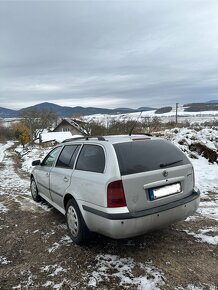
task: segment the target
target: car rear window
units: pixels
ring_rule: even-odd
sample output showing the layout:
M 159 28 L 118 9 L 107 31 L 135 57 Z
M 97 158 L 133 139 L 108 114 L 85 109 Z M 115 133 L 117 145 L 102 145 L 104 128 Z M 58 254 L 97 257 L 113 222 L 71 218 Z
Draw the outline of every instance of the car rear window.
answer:
M 167 168 L 171 167 L 180 166 L 186 164 L 191 164 L 187 157 L 183 154 L 181 150 L 174 145 L 168 141 L 164 140 L 147 140 L 143 141 L 135 141 L 123 143 L 113 144 L 117 155 L 121 175 L 125 175 L 156 170 L 163 168 Z

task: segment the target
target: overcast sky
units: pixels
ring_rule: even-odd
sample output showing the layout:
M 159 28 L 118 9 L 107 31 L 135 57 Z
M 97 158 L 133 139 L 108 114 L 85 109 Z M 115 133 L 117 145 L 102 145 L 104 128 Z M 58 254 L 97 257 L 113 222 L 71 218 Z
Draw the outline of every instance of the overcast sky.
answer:
M 112 0 L 86 1 L 82 0 L 78 1 L 4 1 L 0 0 L 0 107 L 17 109 L 43 102 L 52 102 L 60 105 L 73 106 L 90 106 L 111 108 L 173 105 L 177 102 L 181 104 L 218 99 L 218 0 L 170 0 L 118 1 Z

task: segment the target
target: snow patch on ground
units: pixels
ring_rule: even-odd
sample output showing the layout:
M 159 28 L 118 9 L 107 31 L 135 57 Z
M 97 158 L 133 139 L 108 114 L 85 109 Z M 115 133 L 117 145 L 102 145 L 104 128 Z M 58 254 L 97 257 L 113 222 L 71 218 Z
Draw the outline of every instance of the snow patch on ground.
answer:
M 218 221 L 218 204 L 217 206 L 215 202 L 214 205 L 211 206 L 207 205 L 207 202 L 202 202 L 201 204 L 200 202 L 200 207 L 198 208 L 197 213 L 199 213 L 199 214 L 208 218 L 213 219 Z
M 45 272 L 49 274 L 47 275 L 53 277 L 58 275 L 59 273 L 66 272 L 67 270 L 57 264 L 53 264 L 55 265 L 47 265 L 43 267 L 40 268 L 41 272 Z
M 23 197 L 19 199 L 15 197 L 14 200 L 18 203 L 20 204 L 20 209 L 24 211 L 28 211 L 33 212 L 41 209 L 41 210 L 49 212 L 52 208 L 49 204 L 45 203 L 38 203 L 32 200 L 33 199 L 28 197 L 22 196 Z
M 12 287 L 13 290 L 21 290 L 28 289 L 32 288 L 33 289 L 34 282 L 33 281 L 34 277 L 31 272 L 31 271 L 27 270 L 29 271 L 21 271 L 21 276 L 25 278 L 24 279 L 21 283 L 16 286 Z
M 178 147 L 187 155 L 194 166 L 195 170 L 196 184 L 200 189 L 203 193 L 207 193 L 209 189 L 211 192 L 213 189 L 218 191 L 218 164 L 215 162 L 210 164 L 207 159 L 200 155 L 196 152 L 190 151 L 189 145 L 199 143 L 216 152 L 217 152 L 218 148 L 218 131 L 214 129 L 202 129 L 198 131 L 192 129 L 184 128 L 177 129 L 167 130 L 164 132 L 164 136 L 172 142 Z M 197 159 L 190 158 L 191 152 L 195 155 Z
M 184 230 L 187 234 L 192 236 L 197 239 L 198 242 L 203 242 L 214 245 L 218 245 L 218 227 L 212 227 L 204 229 L 200 229 L 199 228 L 198 233 L 191 232 L 188 230 Z
M 2 256 L 0 256 L 0 265 L 6 265 L 10 263 L 12 262 L 10 261 L 6 258 L 7 257 Z
M 207 195 L 209 191 L 210 192 L 218 192 L 218 164 L 212 164 L 208 163 L 208 160 L 203 157 L 199 156 L 199 159 L 191 159 L 191 161 L 194 167 L 195 173 L 196 186 L 199 187 L 200 190 L 203 195 Z
M 164 136 L 171 141 L 185 153 L 192 163 L 194 168 L 195 174 L 195 180 L 196 186 L 200 189 L 201 195 L 201 201 L 199 209 L 196 211 L 202 216 L 218 220 L 218 165 L 216 162 L 210 163 L 205 157 L 201 156 L 196 152 L 190 152 L 189 147 L 192 143 L 198 142 L 204 145 L 216 152 L 218 151 L 218 132 L 216 129 L 206 128 L 199 130 L 190 129 L 186 128 L 176 128 L 178 129 L 166 130 Z M 190 158 L 191 153 L 194 153 L 197 159 Z
M 23 148 L 22 146 L 18 146 L 16 149 L 16 151 L 20 156 L 22 160 L 22 170 L 23 170 L 28 173 L 29 173 L 33 170 L 32 161 L 40 159 L 40 160 L 44 160 L 43 159 L 51 149 L 51 147 L 42 147 L 38 145 L 36 145 L 33 147 Z
M 195 142 L 199 142 L 204 145 L 213 150 L 217 150 L 218 148 L 218 143 L 217 145 L 218 139 L 217 130 L 215 129 L 209 128 L 205 128 L 198 130 L 186 128 L 177 128 L 175 129 L 167 130 L 166 129 L 165 134 L 172 138 L 172 141 L 178 144 L 183 140 L 187 145 L 189 145 Z M 182 146 L 184 145 L 179 144 Z
M 68 246 L 72 245 L 72 241 L 70 237 L 66 235 L 64 236 L 63 236 L 59 242 L 55 242 L 49 249 L 48 247 L 48 251 L 49 253 L 54 252 L 59 248 L 64 245 L 64 246 Z
M 5 156 L 3 160 L 3 164 L 4 164 L 3 168 L 1 169 L 0 180 L 0 195 L 9 194 L 25 194 L 30 195 L 29 188 L 29 181 L 20 178 L 14 169 L 14 164 L 10 157 L 11 156 Z
M 217 290 L 217 287 L 213 285 L 204 284 L 204 285 L 197 286 L 190 284 L 188 285 L 186 286 L 188 287 L 183 288 L 182 286 L 176 287 L 175 290 L 202 290 L 206 289 L 211 290 Z
M 8 208 L 2 203 L 0 201 L 0 214 L 3 213 L 7 213 L 8 212 Z
M 10 141 L 9 141 L 5 144 L 0 144 L 0 162 L 2 162 L 4 158 L 5 154 L 5 151 L 9 148 L 14 145 L 14 142 Z
M 151 263 L 147 263 L 143 264 L 143 263 L 136 264 L 132 258 L 121 258 L 118 256 L 105 254 L 107 255 L 96 255 L 96 269 L 90 273 L 87 274 L 88 278 L 88 286 L 93 287 L 98 287 L 98 284 L 104 281 L 108 281 L 112 278 L 117 279 L 119 286 L 123 286 L 127 289 L 131 289 L 132 286 L 137 286 L 138 289 L 143 290 L 155 290 L 160 289 L 159 286 L 163 286 L 165 284 L 164 281 L 163 274 L 158 271 Z M 138 277 L 132 273 L 137 266 L 143 274 Z
M 43 283 L 42 287 L 49 287 L 50 290 L 51 288 L 51 287 L 56 290 L 62 290 L 66 288 L 62 288 L 65 286 L 63 285 L 70 285 L 69 288 L 66 289 L 72 290 L 70 289 L 74 290 L 72 289 L 80 289 L 76 287 L 80 284 L 78 283 L 76 283 L 72 285 L 72 283 L 71 283 L 66 279 L 64 278 L 62 282 L 58 283 L 53 283 L 55 282 L 48 280 L 50 281 L 47 281 L 44 285 Z

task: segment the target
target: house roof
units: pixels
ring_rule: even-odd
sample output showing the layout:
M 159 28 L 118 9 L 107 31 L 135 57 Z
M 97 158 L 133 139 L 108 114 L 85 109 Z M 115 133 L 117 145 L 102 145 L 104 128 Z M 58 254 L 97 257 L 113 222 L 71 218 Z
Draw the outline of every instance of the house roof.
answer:
M 69 118 L 64 118 L 60 120 L 60 121 L 54 129 L 53 131 L 60 126 L 63 122 L 67 122 L 70 125 L 76 129 L 80 132 L 81 132 L 81 134 L 87 135 L 87 133 L 85 129 L 81 127 L 83 126 L 80 125 L 85 124 L 85 122 L 83 122 L 80 120 Z
M 72 132 L 47 132 L 49 133 L 44 133 L 40 134 L 40 138 L 42 143 L 51 141 L 55 141 L 59 143 L 63 142 L 66 139 L 71 138 L 73 137 L 71 133 Z

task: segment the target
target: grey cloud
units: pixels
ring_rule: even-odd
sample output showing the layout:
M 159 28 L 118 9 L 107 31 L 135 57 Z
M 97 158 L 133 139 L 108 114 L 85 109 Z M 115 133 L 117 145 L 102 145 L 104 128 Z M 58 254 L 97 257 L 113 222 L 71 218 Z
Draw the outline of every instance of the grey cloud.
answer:
M 218 87 L 216 83 L 218 62 L 218 19 L 216 13 L 218 6 L 217 1 L 172 0 L 162 1 L 88 1 L 0 1 L 0 106 L 12 107 L 8 99 L 13 100 L 13 106 L 22 107 L 28 97 L 28 104 L 46 101 L 56 101 L 60 104 L 76 105 L 82 103 L 89 105 L 102 104 L 102 106 L 114 106 L 119 105 L 135 107 L 158 104 L 194 101 L 205 101 L 215 97 Z

